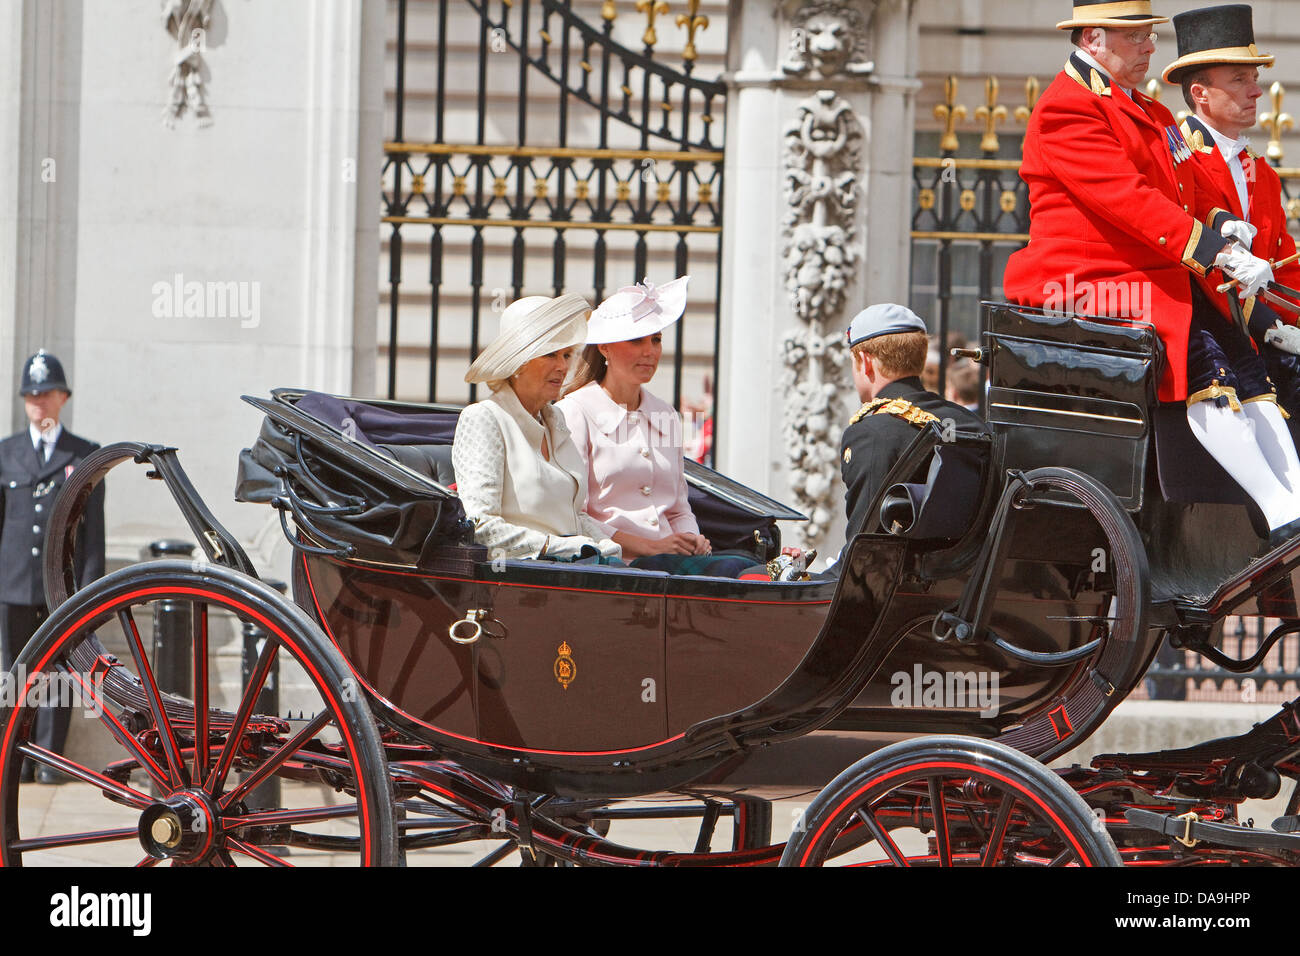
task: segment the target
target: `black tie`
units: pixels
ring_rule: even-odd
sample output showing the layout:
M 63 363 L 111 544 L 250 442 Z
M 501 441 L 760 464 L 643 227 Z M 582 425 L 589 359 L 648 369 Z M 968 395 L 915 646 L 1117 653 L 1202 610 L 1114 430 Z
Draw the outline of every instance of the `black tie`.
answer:
M 49 440 L 43 436 L 38 441 L 36 445 L 36 450 L 39 464 L 43 466 L 47 461 L 49 445 Z

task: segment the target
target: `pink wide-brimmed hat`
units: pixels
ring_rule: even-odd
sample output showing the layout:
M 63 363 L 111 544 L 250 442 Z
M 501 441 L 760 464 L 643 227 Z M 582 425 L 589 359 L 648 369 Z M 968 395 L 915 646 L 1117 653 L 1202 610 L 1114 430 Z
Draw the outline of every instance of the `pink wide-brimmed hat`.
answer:
M 655 334 L 678 320 L 685 311 L 690 276 L 684 276 L 657 287 L 647 281 L 620 290 L 600 304 L 592 314 L 587 326 L 587 345 L 597 345 L 632 340 Z

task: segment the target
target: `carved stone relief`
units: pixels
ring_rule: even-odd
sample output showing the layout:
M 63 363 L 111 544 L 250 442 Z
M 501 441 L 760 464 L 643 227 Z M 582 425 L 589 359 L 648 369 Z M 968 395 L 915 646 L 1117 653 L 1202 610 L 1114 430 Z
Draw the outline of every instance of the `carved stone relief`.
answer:
M 211 23 L 214 0 L 162 0 L 162 15 L 164 27 L 176 42 L 172 68 L 169 74 L 170 100 L 164 112 L 164 123 L 172 128 L 188 108 L 197 118 L 201 126 L 211 125 L 211 118 L 204 94 L 202 73 L 204 66 L 202 55 L 206 50 L 206 36 Z
M 867 57 L 870 18 L 874 10 L 874 0 L 866 13 L 857 5 L 827 0 L 819 0 L 798 7 L 790 15 L 791 30 L 787 58 L 781 68 L 788 74 L 816 79 L 826 79 L 838 74 L 860 75 L 872 73 L 874 65 Z
M 840 429 L 848 413 L 843 398 L 846 389 L 848 360 L 843 331 L 846 294 L 860 256 L 855 218 L 858 209 L 863 130 L 849 103 L 831 90 L 821 90 L 801 103 L 795 120 L 785 129 L 783 162 L 787 211 L 783 221 L 785 285 L 800 325 L 786 333 L 782 343 L 784 411 L 783 438 L 789 459 L 791 488 L 797 504 L 812 519 L 803 529 L 805 544 L 818 544 L 835 517 L 840 504 L 831 495 L 837 466 Z

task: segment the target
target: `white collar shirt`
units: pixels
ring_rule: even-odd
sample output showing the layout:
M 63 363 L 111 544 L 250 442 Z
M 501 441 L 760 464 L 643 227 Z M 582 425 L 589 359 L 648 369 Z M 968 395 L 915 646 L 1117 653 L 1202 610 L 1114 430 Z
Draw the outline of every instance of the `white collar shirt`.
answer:
M 34 424 L 29 424 L 29 433 L 34 451 L 38 448 L 41 441 L 45 440 L 49 443 L 45 448 L 44 461 L 48 461 L 61 436 L 62 424 L 57 423 L 47 431 L 43 432 Z
M 1230 139 L 1200 118 L 1201 123 L 1209 130 L 1231 174 L 1240 200 L 1244 218 L 1249 221 L 1250 207 L 1248 183 L 1241 155 L 1249 146 L 1248 138 Z
M 1077 55 L 1085 62 L 1104 75 L 1110 77 L 1109 72 L 1089 53 L 1079 48 Z M 1111 77 L 1112 88 L 1118 88 L 1132 99 L 1133 95 L 1132 90 L 1122 86 Z

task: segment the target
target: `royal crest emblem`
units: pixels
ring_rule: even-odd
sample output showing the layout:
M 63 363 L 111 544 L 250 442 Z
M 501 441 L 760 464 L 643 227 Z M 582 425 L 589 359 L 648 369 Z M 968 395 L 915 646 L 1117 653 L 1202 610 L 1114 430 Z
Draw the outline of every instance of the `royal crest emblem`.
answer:
M 557 680 L 567 692 L 568 685 L 576 679 L 576 663 L 572 657 L 572 650 L 566 642 L 562 642 L 558 649 L 558 656 L 554 664 L 553 670 Z
M 38 353 L 31 361 L 29 367 L 29 374 L 30 378 L 33 383 L 40 384 L 47 380 L 49 376 L 49 372 L 43 353 Z

